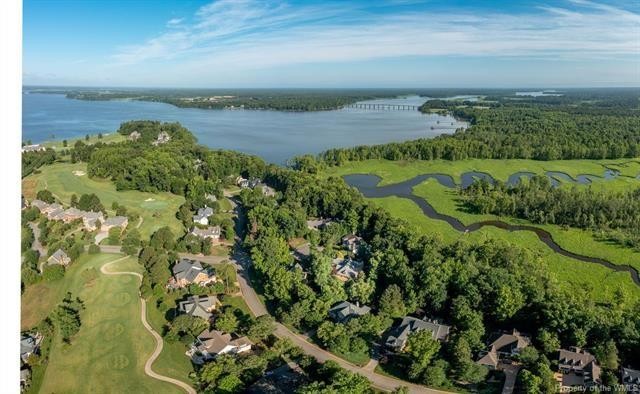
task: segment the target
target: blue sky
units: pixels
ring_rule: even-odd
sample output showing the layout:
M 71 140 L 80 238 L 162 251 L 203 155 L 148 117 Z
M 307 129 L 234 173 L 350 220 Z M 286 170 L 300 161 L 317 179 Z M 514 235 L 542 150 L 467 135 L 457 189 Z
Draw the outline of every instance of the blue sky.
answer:
M 128 0 L 23 0 L 23 83 L 30 85 L 177 87 L 541 87 L 640 86 L 640 2 L 584 0 L 478 1 L 424 1 L 402 0 L 374 1 L 275 1 L 254 0 L 182 1 Z

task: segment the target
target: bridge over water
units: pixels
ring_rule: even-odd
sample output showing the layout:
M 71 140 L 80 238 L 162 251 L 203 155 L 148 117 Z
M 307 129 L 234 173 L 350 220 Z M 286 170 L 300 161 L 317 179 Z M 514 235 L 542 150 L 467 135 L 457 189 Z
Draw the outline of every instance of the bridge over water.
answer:
M 408 111 L 415 111 L 419 109 L 419 106 L 414 105 L 396 104 L 375 104 L 359 103 L 355 103 L 344 106 L 344 108 L 352 108 L 370 110 L 385 110 Z

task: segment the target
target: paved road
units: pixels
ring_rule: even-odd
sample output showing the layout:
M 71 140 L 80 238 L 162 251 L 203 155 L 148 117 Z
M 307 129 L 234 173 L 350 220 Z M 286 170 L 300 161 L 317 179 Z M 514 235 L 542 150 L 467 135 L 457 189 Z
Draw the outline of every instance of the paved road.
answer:
M 141 306 L 141 320 L 144 327 L 154 337 L 156 344 L 154 351 L 150 357 L 147 360 L 144 368 L 145 374 L 152 378 L 173 384 L 181 388 L 189 394 L 196 394 L 196 390 L 192 388 L 189 384 L 179 380 L 159 374 L 153 371 L 152 365 L 161 353 L 163 348 L 163 338 L 151 327 L 146 318 L 146 301 L 140 296 Z M 120 261 L 128 257 L 126 256 L 107 263 L 101 267 L 101 272 L 106 275 L 132 275 L 137 277 L 142 280 L 142 276 L 140 273 L 127 271 L 119 272 L 112 272 L 107 270 L 107 266 Z
M 515 385 L 517 376 L 521 368 L 521 365 L 511 364 L 500 364 L 501 368 L 505 375 L 505 381 L 503 387 L 502 394 L 512 394 L 514 390 Z
M 43 245 L 41 244 L 39 240 L 40 234 L 40 230 L 36 222 L 29 222 L 28 225 L 31 229 L 33 233 L 34 237 L 34 241 L 32 244 L 31 249 L 38 251 L 41 257 L 46 256 L 47 252 Z

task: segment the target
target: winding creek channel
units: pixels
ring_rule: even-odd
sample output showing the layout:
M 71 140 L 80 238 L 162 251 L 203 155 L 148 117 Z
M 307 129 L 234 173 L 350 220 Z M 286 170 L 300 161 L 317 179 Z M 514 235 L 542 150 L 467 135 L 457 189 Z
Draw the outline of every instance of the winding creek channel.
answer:
M 382 186 L 378 186 L 382 179 L 378 175 L 366 174 L 354 174 L 342 176 L 347 184 L 359 190 L 365 197 L 370 198 L 399 197 L 413 201 L 422 211 L 429 218 L 446 222 L 456 230 L 463 233 L 476 231 L 486 226 L 490 226 L 510 231 L 529 231 L 535 233 L 540 240 L 556 253 L 579 261 L 601 265 L 615 271 L 628 272 L 636 285 L 640 287 L 640 278 L 638 270 L 628 264 L 615 264 L 604 259 L 582 255 L 568 251 L 555 242 L 549 232 L 532 225 L 516 225 L 498 220 L 491 220 L 481 221 L 466 225 L 454 217 L 437 212 L 426 200 L 413 194 L 413 188 L 429 179 L 434 179 L 447 188 L 468 187 L 477 179 L 484 179 L 491 183 L 496 182 L 491 175 L 481 172 L 471 171 L 461 174 L 461 184 L 457 185 L 451 176 L 444 174 L 423 174 L 399 183 Z M 545 175 L 550 178 L 553 185 L 557 186 L 560 181 L 584 184 L 588 184 L 597 179 L 612 179 L 618 176 L 617 172 L 607 169 L 602 177 L 591 175 L 579 175 L 574 178 L 567 174 L 560 172 L 546 172 Z M 528 172 L 516 172 L 508 178 L 507 185 L 514 185 L 524 178 L 530 178 L 536 174 Z

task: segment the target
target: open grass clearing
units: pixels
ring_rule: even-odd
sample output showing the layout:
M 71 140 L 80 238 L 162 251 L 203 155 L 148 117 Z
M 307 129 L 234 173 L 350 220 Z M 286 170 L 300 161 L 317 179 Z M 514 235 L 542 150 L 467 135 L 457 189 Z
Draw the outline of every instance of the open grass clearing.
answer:
M 184 202 L 184 198 L 170 193 L 150 193 L 135 191 L 118 191 L 110 180 L 91 179 L 87 175 L 81 176 L 74 175 L 74 171 L 81 171 L 86 172 L 86 163 L 59 163 L 48 166 L 42 167 L 39 174 L 33 174 L 23 180 L 23 193 L 27 199 L 32 200 L 38 190 L 45 189 L 49 190 L 66 204 L 69 204 L 72 194 L 79 196 L 83 194 L 94 193 L 98 196 L 106 209 L 110 211 L 113 201 L 141 215 L 143 222 L 139 230 L 143 238 L 147 238 L 157 229 L 164 226 L 169 226 L 177 237 L 183 233 L 183 226 L 175 216 L 178 209 Z

